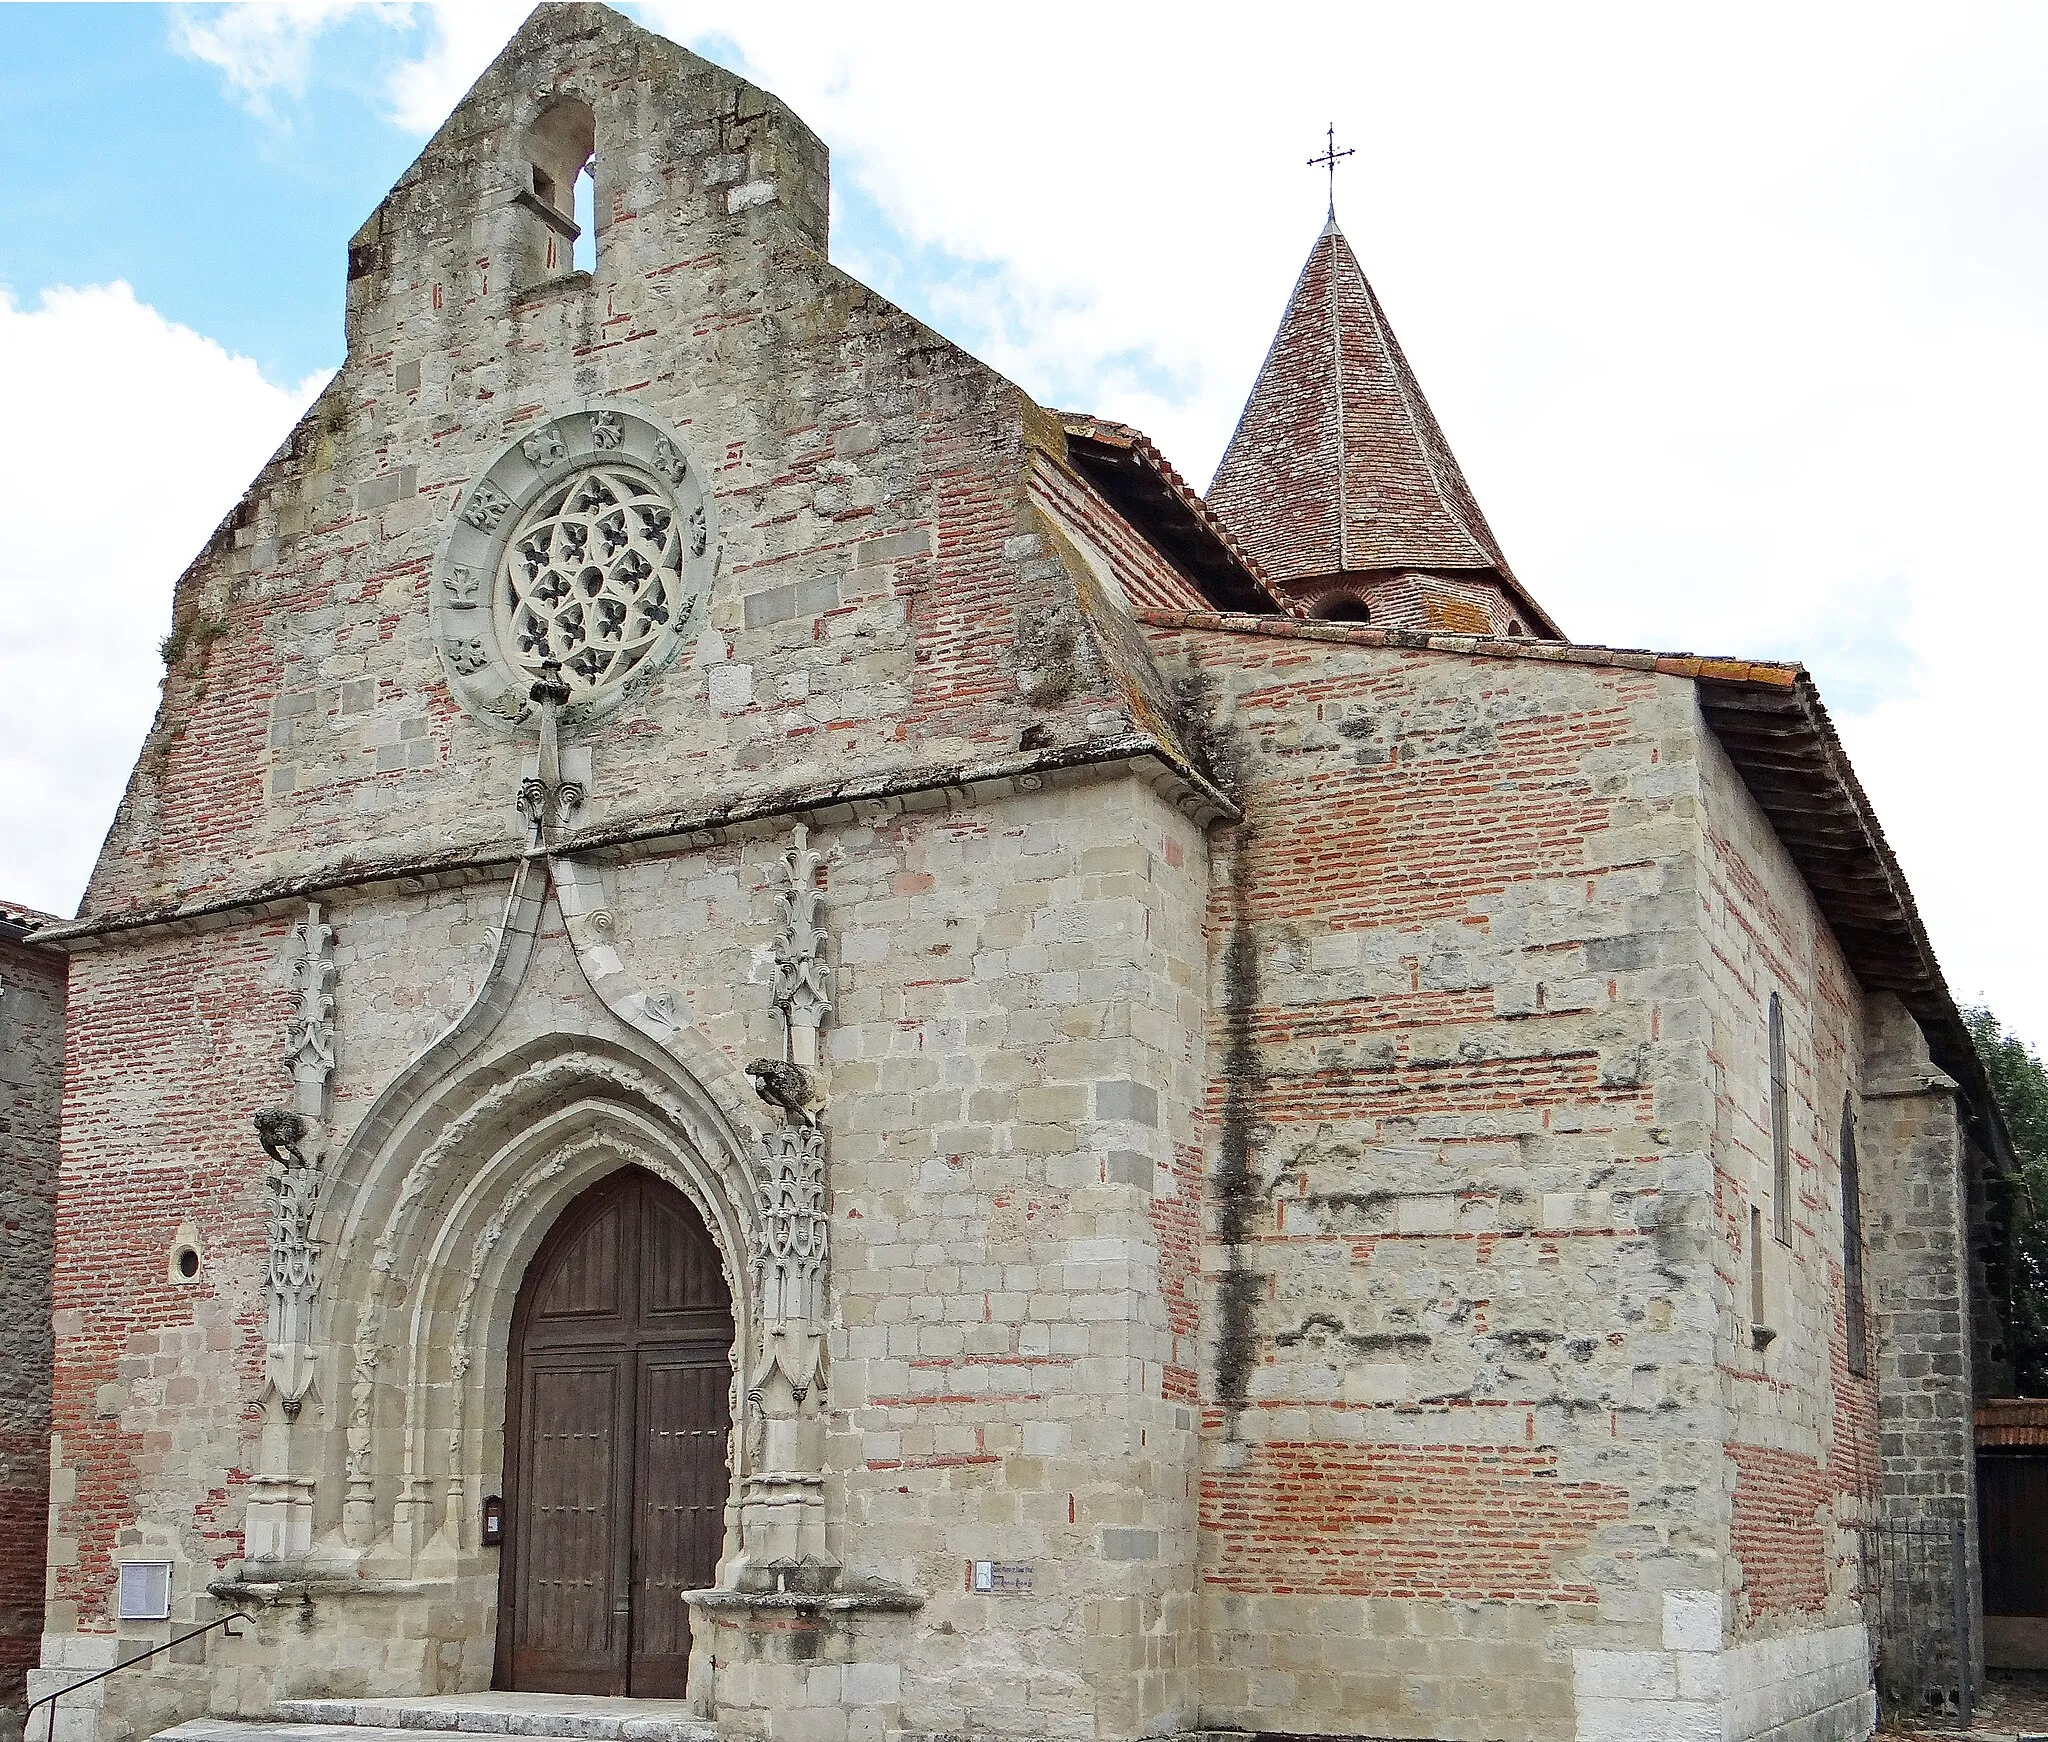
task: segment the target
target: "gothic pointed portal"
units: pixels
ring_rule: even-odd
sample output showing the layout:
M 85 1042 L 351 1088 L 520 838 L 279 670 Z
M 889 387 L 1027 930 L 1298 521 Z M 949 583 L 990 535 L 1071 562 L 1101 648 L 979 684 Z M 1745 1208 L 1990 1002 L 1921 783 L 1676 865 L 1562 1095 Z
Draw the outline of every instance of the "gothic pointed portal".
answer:
M 665 1698 L 684 1695 L 692 1629 L 685 1593 L 713 1585 L 723 1540 L 727 1497 L 733 1315 L 715 1244 L 684 1195 L 643 1169 L 628 1166 L 590 1188 L 566 1208 L 527 1269 L 514 1313 L 506 1427 L 508 1528 L 500 1574 L 497 1686 L 511 1690 Z
M 1557 636 L 1554 624 L 1514 577 L 1438 425 L 1352 249 L 1332 215 L 1314 244 L 1206 499 L 1282 591 L 1319 616 L 1377 621 L 1393 627 L 1509 635 Z

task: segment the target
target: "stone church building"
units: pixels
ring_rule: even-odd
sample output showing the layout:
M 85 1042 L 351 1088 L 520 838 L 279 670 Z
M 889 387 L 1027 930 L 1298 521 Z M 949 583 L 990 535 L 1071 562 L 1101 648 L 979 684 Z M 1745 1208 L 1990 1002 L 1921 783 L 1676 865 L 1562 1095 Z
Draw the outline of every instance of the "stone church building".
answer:
M 810 1742 L 1275 1734 L 1555 1742 L 1862 1738 L 1872 1723 L 1871 1532 L 1888 1517 L 1971 1518 L 1970 1406 L 2001 1360 L 1980 1229 L 2005 1142 L 1910 894 L 1803 669 L 1617 650 L 1570 641 L 1507 564 L 1334 217 L 1311 253 L 1206 500 L 1133 428 L 1047 408 L 829 263 L 827 151 L 776 98 L 598 6 L 543 5 L 348 244 L 346 362 L 177 585 L 161 705 L 76 919 L 0 923 L 8 1198 L 6 1599 L 46 1555 L 44 1599 L 0 1637 L 34 1699 L 237 1611 L 243 1615 L 64 1699 L 56 1742 L 426 1730 Z M 595 181 L 595 268 L 576 268 L 575 186 Z M 48 1293 L 36 1253 L 58 1173 Z

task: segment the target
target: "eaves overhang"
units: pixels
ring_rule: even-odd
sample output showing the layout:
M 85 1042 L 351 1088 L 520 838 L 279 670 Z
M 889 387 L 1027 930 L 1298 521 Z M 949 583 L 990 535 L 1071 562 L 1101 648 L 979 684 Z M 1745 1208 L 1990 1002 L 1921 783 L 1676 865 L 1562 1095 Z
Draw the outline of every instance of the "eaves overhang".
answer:
M 1700 678 L 1698 688 L 1702 713 L 1813 893 L 1861 986 L 1895 994 L 1920 1024 L 1934 1063 L 1961 1086 L 1966 1114 L 1980 1143 L 2002 1168 L 2012 1164 L 2013 1151 L 1983 1065 L 1943 975 L 1915 899 L 1809 674 L 1803 667 L 1780 667 L 1768 681 Z
M 1198 586 L 1203 595 L 1225 611 L 1278 614 L 1298 618 L 1302 612 L 1273 587 L 1259 564 L 1143 432 L 1117 422 L 1076 414 L 1058 413 L 1071 463 L 1134 528 Z

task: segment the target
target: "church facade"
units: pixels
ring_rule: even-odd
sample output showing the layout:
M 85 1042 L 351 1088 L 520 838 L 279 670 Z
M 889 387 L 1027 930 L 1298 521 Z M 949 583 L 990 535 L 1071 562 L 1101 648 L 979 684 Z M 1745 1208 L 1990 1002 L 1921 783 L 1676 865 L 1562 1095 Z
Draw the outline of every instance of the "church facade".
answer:
M 777 99 L 598 6 L 540 7 L 350 244 L 344 366 L 177 586 L 162 705 L 77 918 L 24 934 L 69 967 L 40 1696 L 234 1610 L 247 1616 L 62 1703 L 58 1742 L 121 1742 L 199 1718 L 418 1726 L 484 1692 L 587 1695 L 586 1736 L 647 1699 L 725 1736 L 827 1742 L 984 1735 L 1109 1741 L 1210 1731 L 1453 1739 L 1862 1738 L 1873 1722 L 1870 1539 L 1888 1516 L 1972 1519 L 1970 1406 L 1999 1360 L 1980 1232 L 2002 1135 L 1910 895 L 1803 670 L 1571 643 L 1508 567 L 1335 220 L 1318 239 L 1207 500 L 1129 427 L 1046 408 L 828 263 L 826 150 Z M 573 187 L 595 176 L 596 266 L 574 269 Z

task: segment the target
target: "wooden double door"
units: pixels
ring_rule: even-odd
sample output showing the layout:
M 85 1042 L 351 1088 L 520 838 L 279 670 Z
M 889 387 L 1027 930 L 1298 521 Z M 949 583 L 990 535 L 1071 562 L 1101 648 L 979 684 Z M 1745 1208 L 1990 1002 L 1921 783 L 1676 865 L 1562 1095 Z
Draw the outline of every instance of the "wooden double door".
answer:
M 565 1210 L 528 1267 L 515 1307 L 508 1379 L 506 1532 L 502 1553 L 496 1685 L 507 1689 L 657 1698 L 683 1695 L 691 1644 L 686 1592 L 711 1585 L 722 1546 L 727 1488 L 733 1310 L 714 1245 L 694 1207 L 676 1190 L 643 1169 L 627 1168 L 592 1187 Z

